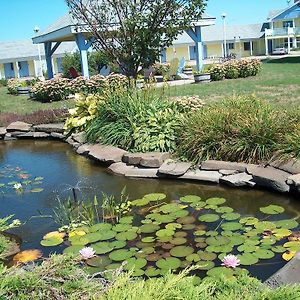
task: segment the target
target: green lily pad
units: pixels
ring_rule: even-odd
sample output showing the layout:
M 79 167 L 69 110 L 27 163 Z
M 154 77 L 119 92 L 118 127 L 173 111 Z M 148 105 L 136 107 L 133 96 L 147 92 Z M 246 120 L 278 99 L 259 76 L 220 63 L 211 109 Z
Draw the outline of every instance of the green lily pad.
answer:
M 245 237 L 241 236 L 232 236 L 228 237 L 230 241 L 230 244 L 234 246 L 237 246 L 243 244 L 245 241 Z
M 259 259 L 270 259 L 274 257 L 275 256 L 274 252 L 270 251 L 272 250 L 263 249 L 259 249 L 252 254 L 257 257 Z
M 99 223 L 97 224 L 96 224 L 90 227 L 89 230 L 92 233 L 98 231 L 105 231 L 110 230 L 112 229 L 112 225 L 109 223 Z
M 143 199 L 145 199 L 149 200 L 149 202 L 159 201 L 164 200 L 167 196 L 165 194 L 161 193 L 150 193 L 152 194 L 148 194 L 143 197 Z
M 226 199 L 222 198 L 210 198 L 206 200 L 206 203 L 210 205 L 220 205 L 226 202 Z
M 233 277 L 234 275 L 234 271 L 232 269 L 224 267 L 215 267 L 207 272 L 207 276 L 212 277 L 220 278 L 221 277 L 225 276 L 227 278 Z
M 227 253 L 231 253 L 233 249 L 233 246 L 230 244 L 226 244 L 228 245 L 211 245 L 207 246 L 205 250 L 208 252 L 220 253 L 222 252 Z
M 119 249 L 114 251 L 109 254 L 109 258 L 114 261 L 124 261 L 134 256 L 135 253 L 136 252 L 125 249 Z
M 198 269 L 201 270 L 209 270 L 213 268 L 214 268 L 215 264 L 213 261 L 200 261 L 196 263 Z
M 184 217 L 189 215 L 189 212 L 186 210 L 182 209 L 177 211 L 176 211 L 169 214 L 170 217 L 174 218 L 174 220 L 178 218 Z
M 93 233 L 89 233 L 80 238 L 80 240 L 83 239 L 88 240 L 89 243 L 96 243 L 94 242 L 109 240 L 115 237 L 116 236 L 116 232 L 111 230 L 106 230 L 108 231 L 98 231 Z
M 84 245 L 74 245 L 76 246 L 71 246 L 64 249 L 63 253 L 66 254 L 78 254 L 79 256 L 79 251 L 83 249 L 86 246 Z
M 215 221 L 219 220 L 220 217 L 216 214 L 204 214 L 206 215 L 202 215 L 199 217 L 199 221 L 206 222 L 217 222 Z
M 184 224 L 182 228 L 184 230 L 190 230 L 195 229 L 196 225 L 194 224 Z
M 194 233 L 194 236 L 202 236 L 206 234 L 206 231 L 204 230 L 196 230 L 198 231 L 194 231 L 193 235 Z
M 126 246 L 126 242 L 125 241 L 121 241 L 117 240 L 115 241 L 114 241 L 110 243 L 114 248 L 114 249 L 118 249 L 123 248 Z
M 185 216 L 187 217 L 178 218 L 177 221 L 178 223 L 183 224 L 192 224 L 197 220 L 192 216 Z
M 222 229 L 228 231 L 234 231 L 239 230 L 243 228 L 243 225 L 237 222 L 226 222 L 228 223 L 223 223 L 221 226 Z
M 272 229 L 272 233 L 276 238 L 281 239 L 285 237 L 287 237 L 291 235 L 292 233 L 292 231 L 288 229 L 284 228 L 277 228 L 273 230 Z
M 139 230 L 142 233 L 153 233 L 159 230 L 160 228 L 159 226 L 152 223 L 153 224 L 145 224 L 140 227 Z
M 143 276 L 145 272 L 143 271 L 145 270 L 139 269 L 134 269 L 133 273 L 132 274 L 133 277 L 138 277 Z
M 29 191 L 32 193 L 39 193 L 43 191 L 45 189 L 41 188 L 35 188 Z
M 247 225 L 245 226 L 253 225 L 259 222 L 259 220 L 257 218 L 253 217 L 244 217 L 246 218 L 242 218 L 238 221 L 242 224 Z
M 114 237 L 118 240 L 123 241 L 129 241 L 133 240 L 137 237 L 137 233 L 133 231 L 132 231 L 128 230 L 130 231 L 120 232 Z
M 155 241 L 155 238 L 153 237 L 145 237 L 144 239 L 143 237 L 141 241 L 144 243 L 151 243 Z
M 287 249 L 282 246 L 275 246 L 271 248 L 272 251 L 276 253 L 282 253 L 286 251 L 286 250 Z
M 112 243 L 106 242 L 99 242 L 92 245 L 92 246 L 96 254 L 100 255 L 101 254 L 105 254 L 111 252 L 113 249 L 114 251 L 114 245 L 113 247 Z
M 291 242 L 287 242 L 282 246 L 284 247 L 291 252 L 297 251 L 296 252 L 300 250 L 300 241 L 289 241 Z
M 249 244 L 242 244 L 244 245 L 240 245 L 237 249 L 239 252 L 243 252 L 248 253 L 255 252 L 257 250 L 257 246 Z
M 181 262 L 178 258 L 174 257 L 169 257 L 161 259 L 156 262 L 156 266 L 161 269 L 175 270 L 179 268 L 181 264 Z
M 199 255 L 195 253 L 188 255 L 186 258 L 187 261 L 192 262 L 197 262 L 201 260 Z
M 221 216 L 221 217 L 226 220 L 231 221 L 239 219 L 241 215 L 238 213 L 226 213 Z
M 212 261 L 216 259 L 217 257 L 218 256 L 214 253 L 210 252 L 203 251 L 205 252 L 199 251 L 197 252 L 199 256 L 202 261 Z
M 42 240 L 40 243 L 41 245 L 46 247 L 57 246 L 63 243 L 63 238 L 57 237 L 53 237 L 51 238 Z
M 218 231 L 207 231 L 206 234 L 206 236 L 217 236 L 219 234 Z
M 181 205 L 177 203 L 171 203 L 163 205 L 159 208 L 159 212 L 160 211 L 166 214 L 178 211 L 182 209 Z
M 191 207 L 195 209 L 195 210 L 199 210 L 207 205 L 206 204 L 205 202 L 193 202 L 195 203 L 191 203 L 190 206 Z
M 177 232 L 174 234 L 174 237 L 186 237 L 188 235 L 187 232 L 181 231 Z
M 132 206 L 137 206 L 139 207 L 148 205 L 150 202 L 150 200 L 145 198 L 141 198 L 143 199 L 138 199 L 134 200 L 131 202 Z
M 96 257 L 91 258 L 86 261 L 87 264 L 92 267 L 103 268 L 103 271 L 105 267 L 112 263 L 112 261 L 106 256 L 98 256 Z
M 201 197 L 194 195 L 188 195 L 183 197 L 182 198 L 181 196 L 180 201 L 187 203 L 192 203 L 201 201 Z
M 161 237 L 170 237 L 174 235 L 174 231 L 172 230 L 166 229 L 162 229 L 156 232 L 156 236 Z
M 165 228 L 171 230 L 176 231 L 174 230 L 178 229 L 182 228 L 182 225 L 177 223 L 170 223 L 166 225 Z
M 298 222 L 293 219 L 285 219 L 287 220 L 282 220 L 274 222 L 275 223 L 277 227 L 285 228 L 286 229 L 293 229 L 297 227 L 299 225 Z
M 124 268 L 126 270 L 137 269 L 141 269 L 147 265 L 147 260 L 142 258 L 137 258 L 131 257 L 133 258 L 126 259 L 127 263 Z
M 114 231 L 118 232 L 122 232 L 130 230 L 132 227 L 132 225 L 130 224 L 117 224 L 111 229 Z
M 230 239 L 228 237 L 220 236 L 210 236 L 212 237 L 208 237 L 205 242 L 209 245 L 217 245 L 217 246 L 229 244 L 230 243 Z
M 182 245 L 186 243 L 187 243 L 187 239 L 186 238 L 178 237 L 176 238 L 175 238 L 171 240 L 170 241 L 171 244 L 176 245 Z
M 220 206 L 222 207 L 217 207 L 215 211 L 218 213 L 223 213 L 221 214 L 228 213 L 234 212 L 232 211 L 234 210 L 230 207 L 224 206 Z
M 240 260 L 240 264 L 243 265 L 253 265 L 257 263 L 258 261 L 258 257 L 251 253 L 245 253 L 241 255 L 237 255 L 238 259 Z
M 119 219 L 119 223 L 128 224 L 132 224 L 133 220 L 133 216 L 127 216 L 123 217 Z
M 276 228 L 276 227 L 275 223 L 268 221 L 261 221 L 263 222 L 259 222 L 255 224 L 254 225 L 255 228 L 262 231 L 263 233 L 263 231 L 272 230 Z
M 185 257 L 193 253 L 194 251 L 195 250 L 191 247 L 187 246 L 177 246 L 173 248 L 170 251 L 170 253 L 172 256 L 182 258 L 180 257 Z
M 160 275 L 161 274 L 161 270 L 157 268 L 153 267 L 148 267 L 145 272 L 145 275 L 149 277 L 155 277 Z
M 260 211 L 266 214 L 271 214 L 271 215 L 283 213 L 286 210 L 282 207 L 277 205 L 268 205 L 270 206 L 262 207 L 261 206 Z

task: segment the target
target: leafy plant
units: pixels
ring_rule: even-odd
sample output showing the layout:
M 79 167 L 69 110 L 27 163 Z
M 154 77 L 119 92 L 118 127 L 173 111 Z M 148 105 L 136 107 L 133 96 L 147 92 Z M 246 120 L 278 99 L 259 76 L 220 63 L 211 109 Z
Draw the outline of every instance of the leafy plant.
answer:
M 72 78 L 70 73 L 70 69 L 73 68 L 78 72 L 80 73 L 81 72 L 81 68 L 80 55 L 78 51 L 74 53 L 65 53 L 65 54 L 62 59 L 62 63 L 61 65 L 62 69 L 62 73 L 63 77 L 68 78 Z

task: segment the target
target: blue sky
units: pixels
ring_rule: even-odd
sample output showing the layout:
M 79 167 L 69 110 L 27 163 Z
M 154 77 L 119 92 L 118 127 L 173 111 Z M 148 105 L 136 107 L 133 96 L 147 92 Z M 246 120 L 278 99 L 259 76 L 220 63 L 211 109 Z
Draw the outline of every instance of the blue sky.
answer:
M 42 29 L 46 27 L 67 11 L 67 8 L 64 0 L 1 0 L 0 9 L 2 13 L 0 19 L 0 41 L 7 40 L 15 40 L 29 38 L 33 36 L 33 28 L 37 25 Z M 249 1 L 241 0 L 209 0 L 206 12 L 211 15 L 217 17 L 217 22 L 220 23 L 220 16 L 224 11 L 227 15 L 227 20 L 228 24 L 240 24 L 261 23 L 267 18 L 268 11 L 272 9 L 283 8 L 287 6 L 287 0 L 253 0 Z

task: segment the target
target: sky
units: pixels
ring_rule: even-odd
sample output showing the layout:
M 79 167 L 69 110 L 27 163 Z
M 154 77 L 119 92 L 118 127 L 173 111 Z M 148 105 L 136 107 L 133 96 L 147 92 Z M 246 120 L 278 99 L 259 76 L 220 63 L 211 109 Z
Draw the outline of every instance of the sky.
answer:
M 67 12 L 67 7 L 64 0 L 0 0 L 0 9 L 1 13 L 0 22 L 0 41 L 18 40 L 30 38 L 34 35 L 33 29 L 36 25 L 42 30 L 52 23 L 58 18 Z M 249 1 L 241 0 L 208 0 L 208 4 L 206 9 L 206 13 L 217 18 L 217 23 L 221 23 L 221 14 L 225 12 L 227 16 L 226 19 L 228 24 L 248 24 L 261 23 L 265 21 L 269 10 L 283 8 L 287 6 L 287 0 L 253 0 Z

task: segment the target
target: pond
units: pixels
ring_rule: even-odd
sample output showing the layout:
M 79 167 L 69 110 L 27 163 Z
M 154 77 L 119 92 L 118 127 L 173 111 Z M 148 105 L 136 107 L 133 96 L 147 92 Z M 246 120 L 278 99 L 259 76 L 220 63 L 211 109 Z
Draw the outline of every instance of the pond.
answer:
M 58 205 L 58 197 L 62 200 L 71 195 L 71 190 L 74 186 L 79 198 L 93 198 L 96 194 L 100 199 L 102 192 L 119 196 L 125 185 L 130 199 L 141 199 L 145 194 L 162 193 L 167 196 L 163 201 L 172 205 L 166 208 L 174 212 L 186 208 L 196 225 L 188 226 L 191 222 L 188 218 L 180 221 L 179 230 L 173 228 L 174 232 L 186 230 L 186 233 L 174 233 L 178 243 L 170 247 L 170 239 L 157 235 L 160 239 L 160 254 L 163 248 L 168 252 L 173 248 L 181 245 L 180 238 L 185 238 L 189 246 L 196 247 L 193 239 L 198 238 L 198 243 L 204 242 L 203 235 L 198 231 L 215 231 L 221 228 L 225 231 L 235 231 L 229 227 L 217 221 L 211 220 L 205 226 L 198 220 L 202 215 L 215 215 L 215 209 L 221 213 L 232 213 L 228 210 L 216 209 L 217 206 L 232 208 L 240 218 L 251 216 L 259 217 L 266 221 L 273 221 L 298 217 L 300 210 L 300 204 L 295 198 L 260 190 L 246 189 L 233 189 L 222 186 L 170 180 L 131 179 L 111 174 L 104 168 L 84 157 L 77 155 L 69 145 L 60 142 L 48 141 L 11 141 L 7 142 L 0 142 L 0 218 L 12 214 L 26 224 L 12 231 L 22 239 L 22 250 L 31 249 L 42 249 L 44 257 L 55 251 L 61 253 L 66 247 L 65 243 L 55 247 L 44 247 L 39 244 L 46 233 L 57 230 L 58 226 L 49 216 Z M 251 274 L 263 280 L 267 278 L 286 263 L 279 253 L 267 260 L 262 260 L 247 268 Z M 263 215 L 259 208 L 273 204 L 283 207 L 284 211 L 279 215 Z M 210 203 L 211 207 L 203 208 L 201 204 L 198 210 L 188 205 L 199 200 L 204 201 L 211 198 L 226 199 L 226 203 L 210 200 L 206 205 Z M 139 226 L 150 222 L 145 215 L 140 214 L 134 224 Z M 196 195 L 201 198 L 185 202 L 178 200 L 187 195 Z M 200 247 L 200 256 L 208 259 L 206 251 Z M 137 245 L 128 240 L 128 247 L 134 249 Z M 16 184 L 22 182 L 23 192 L 19 191 Z M 140 213 L 140 207 L 136 207 L 134 211 L 136 216 Z M 218 235 L 220 246 L 225 241 Z M 217 246 L 211 238 L 209 246 Z M 235 221 L 235 217 L 231 215 L 228 220 Z M 166 259 L 171 255 L 167 254 L 160 257 Z M 148 235 L 148 244 L 153 237 Z M 187 216 L 179 213 L 178 218 Z M 293 226 L 292 230 L 297 231 L 298 227 Z M 182 259 L 181 254 L 173 256 Z M 244 249 L 246 254 L 252 250 Z M 266 227 L 266 232 L 273 228 Z M 251 223 L 246 229 L 250 231 Z M 264 250 L 271 249 L 267 245 Z M 181 252 L 184 248 L 176 248 Z M 217 256 L 224 251 L 219 250 Z M 196 229 L 198 236 L 193 233 Z M 144 223 L 139 222 L 145 218 Z M 201 221 L 206 221 L 205 217 Z M 174 224 L 174 219 L 170 223 Z

